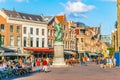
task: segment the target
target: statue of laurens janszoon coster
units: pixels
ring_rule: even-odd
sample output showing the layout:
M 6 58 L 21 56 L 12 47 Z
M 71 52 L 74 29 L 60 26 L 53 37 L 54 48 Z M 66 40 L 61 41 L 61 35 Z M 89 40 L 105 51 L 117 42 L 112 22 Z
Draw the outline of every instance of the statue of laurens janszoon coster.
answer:
M 55 42 L 62 42 L 63 33 L 62 30 L 62 25 L 61 27 L 60 23 L 58 23 L 54 25 L 55 33 Z

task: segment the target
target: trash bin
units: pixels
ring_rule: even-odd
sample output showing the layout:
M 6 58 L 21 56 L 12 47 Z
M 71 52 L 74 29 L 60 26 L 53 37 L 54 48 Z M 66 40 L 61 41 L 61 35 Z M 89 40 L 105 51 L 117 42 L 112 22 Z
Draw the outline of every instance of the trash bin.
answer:
M 120 52 L 115 52 L 114 55 L 115 60 L 116 58 L 116 66 L 120 66 Z

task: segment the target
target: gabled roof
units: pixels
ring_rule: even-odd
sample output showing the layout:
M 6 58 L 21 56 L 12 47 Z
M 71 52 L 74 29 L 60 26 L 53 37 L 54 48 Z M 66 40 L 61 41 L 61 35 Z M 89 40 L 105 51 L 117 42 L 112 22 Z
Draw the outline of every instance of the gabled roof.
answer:
M 4 10 L 5 14 L 9 17 L 20 18 L 21 18 L 21 17 L 18 12 L 14 11 L 6 10 Z
M 110 47 L 111 46 L 110 43 L 106 42 L 103 42 L 107 45 L 106 46 Z
M 55 19 L 55 17 L 52 17 L 52 18 L 48 20 L 48 25 L 52 24 Z
M 60 23 L 62 24 L 65 19 L 65 15 L 58 15 L 60 16 L 55 16 Z
M 39 21 L 44 21 L 43 17 L 41 15 L 37 15 L 25 13 L 18 12 L 14 10 L 13 11 L 7 10 L 3 9 L 5 10 L 1 10 L 4 11 L 4 12 L 8 17 L 15 18 L 19 19 L 17 18 L 26 20 Z

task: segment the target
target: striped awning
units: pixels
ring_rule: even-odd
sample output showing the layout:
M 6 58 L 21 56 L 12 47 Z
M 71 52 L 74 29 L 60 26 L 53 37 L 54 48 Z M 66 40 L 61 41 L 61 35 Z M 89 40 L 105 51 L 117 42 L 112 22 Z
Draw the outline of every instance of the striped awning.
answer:
M 37 52 L 54 52 L 54 49 L 46 48 L 24 48 L 24 50 L 27 50 Z
M 69 51 L 64 51 L 64 54 L 77 54 L 75 52 Z

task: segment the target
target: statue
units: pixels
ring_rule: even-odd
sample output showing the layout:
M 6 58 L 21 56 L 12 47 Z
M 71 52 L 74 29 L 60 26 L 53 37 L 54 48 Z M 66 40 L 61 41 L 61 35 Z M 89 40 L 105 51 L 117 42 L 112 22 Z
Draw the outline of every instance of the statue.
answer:
M 61 27 L 60 23 L 54 25 L 55 33 L 55 41 L 60 42 L 62 42 L 62 35 L 63 37 L 62 29 L 62 25 Z
M 61 30 L 63 30 L 61 25 L 59 24 L 61 23 L 58 23 L 53 26 L 55 31 L 55 36 L 54 49 L 54 57 L 52 66 L 55 67 L 66 67 L 66 64 L 64 60 L 64 46 L 62 38 L 63 36 L 63 31 Z

